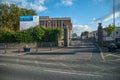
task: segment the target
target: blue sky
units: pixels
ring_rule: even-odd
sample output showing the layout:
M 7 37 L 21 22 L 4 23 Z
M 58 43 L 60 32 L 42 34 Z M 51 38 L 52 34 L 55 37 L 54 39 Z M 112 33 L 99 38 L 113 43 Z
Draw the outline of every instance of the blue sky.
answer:
M 13 4 L 11 3 L 16 4 L 20 7 L 26 8 L 28 9 L 32 9 L 36 11 L 37 13 L 37 15 L 42 16 L 59 17 L 70 17 L 72 21 L 73 27 L 73 32 L 78 34 L 79 36 L 80 34 L 80 33 L 87 30 L 88 31 L 90 31 L 97 30 L 97 26 L 98 22 L 102 22 L 102 23 L 104 27 L 108 25 L 113 23 L 112 17 L 112 8 L 113 0 L 2 0 L 1 2 L 4 3 Z M 114 0 L 115 1 L 116 17 L 116 25 L 120 25 L 120 0 Z

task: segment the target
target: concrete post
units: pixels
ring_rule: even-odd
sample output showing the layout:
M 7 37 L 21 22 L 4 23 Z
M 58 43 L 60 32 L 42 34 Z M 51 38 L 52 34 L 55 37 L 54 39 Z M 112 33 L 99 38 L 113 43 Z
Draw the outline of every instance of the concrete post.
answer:
M 69 28 L 68 30 L 67 25 L 64 29 L 64 46 L 67 47 L 69 46 Z
M 99 46 L 103 46 L 103 32 L 102 23 L 98 23 L 98 44 Z

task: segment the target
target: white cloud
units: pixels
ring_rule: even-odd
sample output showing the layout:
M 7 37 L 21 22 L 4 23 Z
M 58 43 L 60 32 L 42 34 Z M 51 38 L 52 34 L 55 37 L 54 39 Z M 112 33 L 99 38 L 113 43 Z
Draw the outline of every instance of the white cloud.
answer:
M 90 26 L 86 25 L 73 25 L 73 33 L 77 33 L 78 36 L 80 36 L 82 32 L 87 31 L 91 32 L 93 30 Z
M 12 4 L 16 4 L 20 7 L 30 9 L 32 9 L 38 12 L 44 11 L 48 9 L 46 8 L 48 7 L 44 6 L 45 0 L 35 0 L 31 1 L 25 0 L 2 0 L 2 3 Z
M 60 6 L 62 5 L 67 6 L 72 6 L 73 4 L 73 0 L 61 0 L 58 4 L 57 2 L 55 6 Z
M 96 18 L 93 18 L 92 20 L 93 22 L 96 21 Z
M 61 0 L 61 3 L 64 5 L 69 6 L 73 5 L 73 0 Z
M 108 14 L 110 15 L 106 16 L 107 17 L 102 20 L 104 21 L 108 21 L 112 19 L 113 19 L 113 14 Z M 115 14 L 115 18 L 119 17 L 120 16 L 120 12 L 116 12 Z
M 115 4 L 114 6 L 115 10 L 115 18 L 116 18 L 120 17 L 120 0 L 114 0 Z M 102 17 L 95 20 L 96 21 L 104 21 L 105 22 L 110 20 L 113 19 L 113 11 L 110 12 L 110 13 Z M 113 0 L 111 0 L 111 1 L 112 1 Z M 113 5 L 112 4 L 112 6 L 113 6 Z

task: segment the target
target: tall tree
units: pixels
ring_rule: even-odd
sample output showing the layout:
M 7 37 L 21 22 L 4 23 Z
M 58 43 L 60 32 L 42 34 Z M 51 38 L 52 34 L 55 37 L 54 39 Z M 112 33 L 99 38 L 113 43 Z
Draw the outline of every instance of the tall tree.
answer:
M 29 10 L 24 8 L 20 8 L 14 4 L 9 5 L 7 4 L 0 4 L 0 17 L 1 15 L 0 20 L 0 27 L 3 29 L 7 29 L 5 28 L 16 31 L 19 30 L 19 16 L 24 15 L 36 15 L 36 12 L 35 11 L 31 9 Z

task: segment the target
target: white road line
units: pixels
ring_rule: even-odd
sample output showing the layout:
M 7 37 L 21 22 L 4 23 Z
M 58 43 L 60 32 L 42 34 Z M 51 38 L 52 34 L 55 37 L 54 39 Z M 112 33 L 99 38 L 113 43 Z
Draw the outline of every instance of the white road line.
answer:
M 104 77 L 101 75 L 89 74 L 82 73 L 78 73 L 70 72 L 61 71 L 49 70 L 44 70 L 44 71 L 56 73 L 67 74 L 75 75 L 86 76 L 90 76 L 95 77 L 93 76 L 100 77 Z
M 109 54 L 104 57 L 112 56 L 120 58 L 120 56 L 112 54 Z
M 99 47 L 100 52 L 102 60 L 105 61 L 105 59 L 101 48 Z
M 0 66 L 6 66 L 8 64 L 0 64 Z

